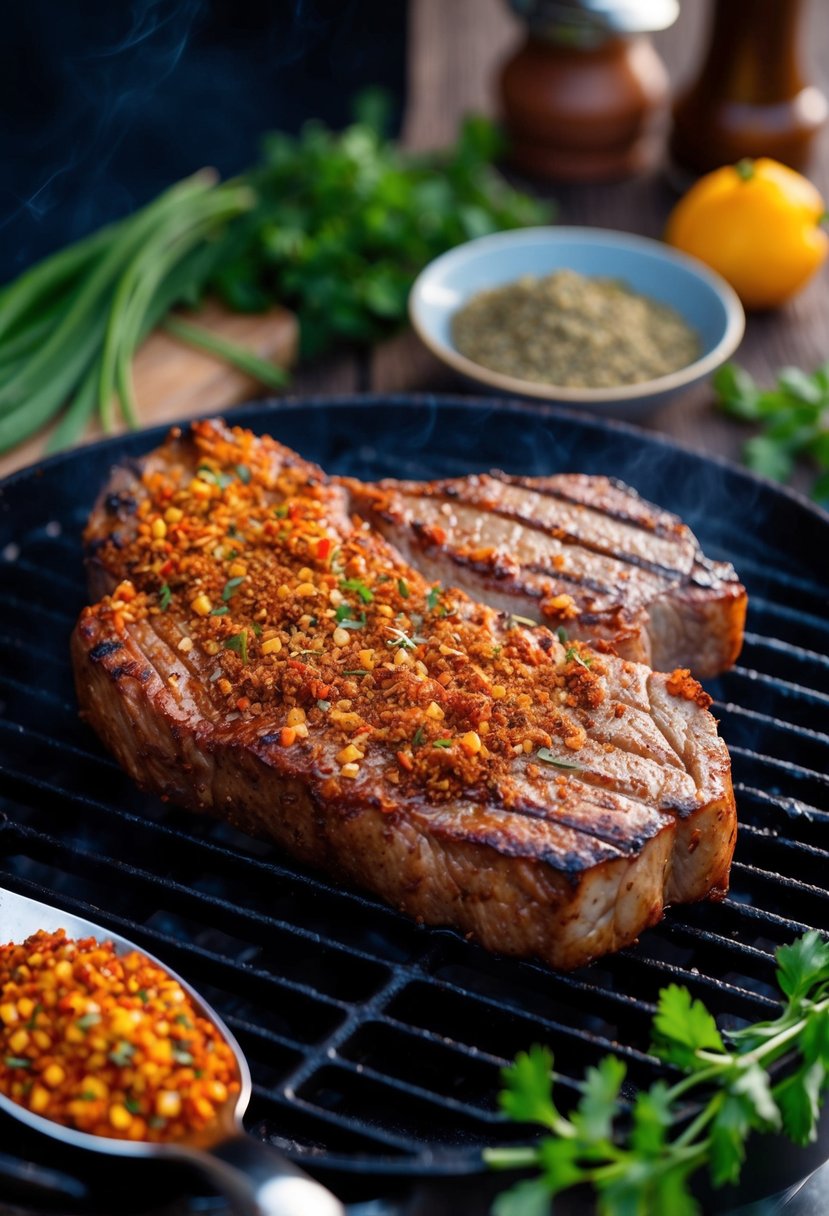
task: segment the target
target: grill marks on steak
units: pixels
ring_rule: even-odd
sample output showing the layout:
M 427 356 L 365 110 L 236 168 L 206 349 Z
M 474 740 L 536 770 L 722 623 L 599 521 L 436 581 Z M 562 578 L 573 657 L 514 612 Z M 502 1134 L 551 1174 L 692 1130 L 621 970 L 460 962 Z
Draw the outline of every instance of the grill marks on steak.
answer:
M 688 666 L 698 676 L 712 676 L 732 665 L 741 649 L 747 596 L 730 565 L 708 561 L 692 533 L 678 518 L 642 500 L 633 491 L 604 477 L 570 474 L 539 478 L 510 477 L 497 473 L 423 484 L 388 480 L 371 487 L 349 482 L 354 501 L 378 529 L 430 578 L 462 587 L 467 593 L 507 612 L 512 611 L 553 627 L 564 625 L 571 636 L 613 649 L 623 656 L 663 669 Z
M 453 591 L 429 612 L 429 583 L 379 537 L 348 520 L 345 490 L 277 444 L 206 422 L 154 452 L 141 467 L 117 470 L 89 525 L 95 582 L 113 593 L 83 613 L 73 637 L 73 657 L 83 713 L 138 783 L 166 799 L 228 819 L 242 830 L 271 838 L 299 859 L 361 885 L 426 923 L 453 925 L 491 949 L 543 958 L 555 967 L 574 967 L 626 944 L 661 916 L 665 904 L 724 892 L 736 829 L 728 757 L 709 713 L 694 700 L 670 693 L 668 678 L 618 658 L 582 652 L 583 668 L 546 629 L 522 629 Z M 192 534 L 165 575 L 168 549 L 143 535 L 171 502 L 188 518 L 188 487 L 203 460 L 222 475 L 241 465 L 251 473 L 251 487 L 216 486 L 199 526 L 217 527 L 217 545 L 198 548 Z M 363 574 L 349 580 L 373 591 L 370 603 L 325 573 L 325 563 L 297 553 L 269 522 L 293 508 L 314 518 L 314 536 L 324 533 Z M 190 602 L 205 588 L 214 601 L 229 572 L 225 548 L 229 517 L 249 572 L 219 618 L 194 615 Z M 348 648 L 332 646 L 335 621 L 325 616 L 338 593 L 351 595 L 367 619 Z M 303 565 L 331 592 L 312 599 L 317 626 L 310 628 L 294 595 Z M 394 619 L 380 613 L 389 604 L 402 613 L 415 647 L 407 663 L 394 664 Z M 290 707 L 306 707 L 307 736 L 283 745 Z M 356 779 L 344 779 L 341 749 L 356 739 L 364 752 Z M 465 755 L 460 741 L 474 728 L 492 745 L 487 757 Z M 380 659 L 369 673 L 355 676 L 355 653 L 372 642 Z M 250 630 L 249 661 L 215 643 Z M 173 591 L 168 611 L 159 611 L 157 590 L 166 577 Z M 537 753 L 544 738 L 555 758 L 576 768 L 544 764 Z M 264 655 L 261 646 L 272 633 L 284 639 L 280 652 Z M 106 509 L 114 494 L 138 507 Z M 425 713 L 436 702 L 446 715 L 437 723 Z M 367 731 L 354 734 L 353 712 Z

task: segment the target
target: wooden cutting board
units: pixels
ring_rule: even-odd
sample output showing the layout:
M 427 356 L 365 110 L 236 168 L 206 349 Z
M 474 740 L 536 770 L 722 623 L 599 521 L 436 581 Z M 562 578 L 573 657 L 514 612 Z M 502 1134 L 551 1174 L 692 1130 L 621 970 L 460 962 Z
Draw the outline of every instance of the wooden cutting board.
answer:
M 269 393 L 253 379 L 211 355 L 184 344 L 165 332 L 156 331 L 145 343 L 134 360 L 135 389 L 142 426 L 148 427 L 185 418 L 214 415 L 255 396 Z M 212 300 L 192 318 L 195 323 L 250 349 L 258 355 L 286 368 L 295 362 L 298 346 L 298 323 L 293 313 L 281 307 L 259 314 L 232 313 Z M 50 428 L 0 457 L 0 477 L 41 459 L 44 455 Z M 88 443 L 103 436 L 97 417 L 79 442 Z M 120 421 L 115 430 L 119 432 L 128 429 Z

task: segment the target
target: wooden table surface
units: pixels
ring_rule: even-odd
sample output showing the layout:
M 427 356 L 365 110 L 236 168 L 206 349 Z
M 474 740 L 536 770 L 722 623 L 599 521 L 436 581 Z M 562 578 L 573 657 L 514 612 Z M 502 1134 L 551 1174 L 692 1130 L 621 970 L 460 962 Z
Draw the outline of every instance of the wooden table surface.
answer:
M 493 73 L 520 37 L 520 27 L 502 0 L 411 0 L 409 104 L 404 131 L 405 142 L 414 147 L 437 147 L 453 140 L 460 116 L 471 110 L 494 113 Z M 810 370 L 829 357 L 829 264 L 795 300 L 778 312 L 750 317 L 738 358 L 762 383 L 771 382 L 777 368 L 792 363 Z M 463 384 L 423 349 L 411 333 L 405 333 L 364 357 L 344 356 L 300 370 L 294 380 L 296 393 L 323 392 L 431 390 L 466 391 Z M 550 185 L 539 192 L 556 200 L 560 222 L 614 228 L 659 237 L 675 197 L 660 166 L 646 175 L 612 185 L 568 187 Z M 703 385 L 679 397 L 642 423 L 691 447 L 737 459 L 749 430 L 714 411 L 710 390 Z M 684 0 L 677 24 L 654 39 L 669 69 L 672 85 L 681 85 L 700 60 L 708 4 L 701 0 Z M 810 0 L 806 8 L 806 62 L 813 79 L 829 92 L 829 14 L 825 0 Z M 829 131 L 823 131 L 810 174 L 829 199 Z M 806 468 L 798 470 L 795 484 L 805 489 L 812 476 Z

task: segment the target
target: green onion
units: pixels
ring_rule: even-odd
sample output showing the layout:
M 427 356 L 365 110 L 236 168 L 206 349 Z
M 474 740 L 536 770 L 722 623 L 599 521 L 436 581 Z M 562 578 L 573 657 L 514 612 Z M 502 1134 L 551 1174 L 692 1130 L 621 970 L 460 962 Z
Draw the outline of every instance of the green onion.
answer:
M 186 321 L 177 316 L 170 316 L 163 323 L 163 328 L 173 336 L 187 344 L 203 350 L 230 364 L 265 386 L 278 390 L 285 387 L 289 379 L 288 374 L 281 368 L 244 347 L 210 331 Z

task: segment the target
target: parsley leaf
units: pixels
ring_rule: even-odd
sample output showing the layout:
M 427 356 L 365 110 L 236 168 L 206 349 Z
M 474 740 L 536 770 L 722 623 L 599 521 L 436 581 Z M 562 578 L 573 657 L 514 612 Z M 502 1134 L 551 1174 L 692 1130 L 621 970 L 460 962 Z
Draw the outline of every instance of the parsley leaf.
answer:
M 553 1103 L 552 1086 L 553 1054 L 549 1049 L 534 1044 L 527 1052 L 519 1052 L 513 1064 L 502 1070 L 504 1088 L 499 1098 L 501 1110 L 515 1122 L 538 1123 L 553 1130 L 556 1126 L 557 1112 Z
M 492 1216 L 550 1216 L 550 1191 L 545 1179 L 521 1181 L 497 1197 L 492 1208 Z
M 159 607 L 162 612 L 166 612 L 170 605 L 172 598 L 171 587 L 165 582 L 161 587 L 159 591 Z
M 785 1134 L 796 1144 L 804 1146 L 815 1141 L 817 1137 L 817 1126 L 827 1071 L 822 1061 L 816 1060 L 802 1071 L 785 1078 L 774 1090 L 774 1098 L 779 1109 Z
M 714 1019 L 702 1003 L 693 999 L 687 989 L 672 984 L 661 991 L 653 1025 L 653 1037 L 652 1050 L 662 1059 L 684 1069 L 706 1067 L 696 1056 L 697 1050 L 704 1049 L 725 1052 L 725 1047 Z
M 811 376 L 794 366 L 779 370 L 775 387 L 762 390 L 744 369 L 735 364 L 726 364 L 714 375 L 713 384 L 720 408 L 731 417 L 760 426 L 760 431 L 744 444 L 743 456 L 745 463 L 756 472 L 775 480 L 786 481 L 791 476 L 797 456 L 804 456 L 812 460 L 821 471 L 813 486 L 812 495 L 819 500 L 829 496 L 829 426 L 826 419 L 829 406 L 829 364 L 822 364 Z
M 782 991 L 791 1002 L 800 1001 L 815 983 L 829 983 L 829 944 L 816 931 L 809 931 L 792 944 L 780 947 L 777 953 L 777 981 Z
M 596 1067 L 588 1068 L 583 1086 L 583 1095 L 572 1118 L 572 1122 L 586 1139 L 601 1140 L 606 1139 L 611 1135 L 613 1118 L 616 1111 L 620 1091 L 626 1072 L 625 1064 L 614 1056 L 605 1056 Z

